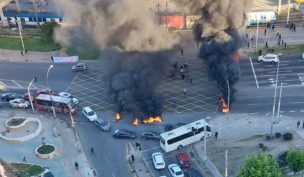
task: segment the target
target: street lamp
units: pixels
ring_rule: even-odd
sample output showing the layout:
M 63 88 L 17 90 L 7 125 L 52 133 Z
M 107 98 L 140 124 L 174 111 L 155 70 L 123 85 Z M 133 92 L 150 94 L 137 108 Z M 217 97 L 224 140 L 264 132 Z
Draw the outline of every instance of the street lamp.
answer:
M 51 90 L 49 84 L 48 77 L 49 79 L 49 74 L 50 70 L 55 66 L 51 64 L 48 69 L 47 71 L 47 75 L 46 79 L 49 93 L 50 98 L 52 105 L 53 114 L 56 119 L 56 114 L 54 104 L 51 93 Z
M 25 49 L 22 35 L 22 28 L 20 23 L 18 19 L 17 20 L 17 16 L 16 19 L 19 32 L 20 37 L 23 50 L 22 52 L 23 52 L 24 55 Z
M 32 97 L 30 93 L 30 88 L 32 84 L 35 79 L 34 77 L 29 84 L 28 89 L 27 87 L 29 99 L 31 106 L 33 114 L 35 112 L 32 101 L 33 101 Z
M 228 100 L 227 98 L 228 102 L 228 107 L 227 118 L 229 118 L 230 106 L 230 86 L 228 78 L 226 81 L 227 82 L 228 92 Z
M 271 137 L 273 133 L 273 127 L 275 112 L 276 105 L 277 89 L 278 80 L 279 70 L 280 60 L 278 60 L 278 64 L 277 69 L 276 76 L 275 89 L 274 96 L 273 109 L 271 121 Z
M 259 23 L 259 19 L 257 16 L 257 23 L 256 36 L 256 40 L 255 38 L 256 42 L 256 53 L 258 50 L 258 36 L 259 32 L 258 34 Z

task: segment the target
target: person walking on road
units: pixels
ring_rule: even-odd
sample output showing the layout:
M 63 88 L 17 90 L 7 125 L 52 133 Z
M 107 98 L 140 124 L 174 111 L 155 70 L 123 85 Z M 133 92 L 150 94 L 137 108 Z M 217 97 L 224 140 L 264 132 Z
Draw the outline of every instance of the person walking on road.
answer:
M 264 35 L 266 35 L 267 31 L 266 27 L 264 30 Z
M 22 156 L 22 162 L 26 162 L 26 158 L 24 154 L 22 154 L 21 158 Z
M 214 137 L 215 141 L 216 139 L 217 141 L 218 133 L 216 130 Z
M 79 165 L 77 161 L 76 160 L 75 165 L 76 170 L 78 170 Z
M 300 124 L 300 123 L 299 119 L 297 123 L 297 128 L 299 128 Z
M 90 150 L 91 154 L 91 155 L 95 155 L 94 148 L 92 146 Z

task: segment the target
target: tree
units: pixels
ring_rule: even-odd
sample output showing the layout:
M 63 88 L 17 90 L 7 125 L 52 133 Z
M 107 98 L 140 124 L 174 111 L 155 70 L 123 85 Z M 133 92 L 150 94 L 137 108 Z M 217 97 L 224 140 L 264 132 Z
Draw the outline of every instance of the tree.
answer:
M 41 27 L 42 31 L 42 36 L 43 40 L 49 41 L 53 41 L 53 36 L 54 28 L 58 26 L 59 25 L 55 22 L 48 22 L 44 23 Z
M 237 176 L 238 177 L 280 177 L 281 174 L 279 170 L 278 166 L 276 162 L 271 155 L 263 153 L 256 155 L 251 155 L 247 156 L 246 161 L 243 167 L 242 166 Z
M 291 150 L 289 151 L 288 152 L 287 157 L 287 161 L 289 169 L 293 171 L 295 173 L 300 171 L 304 169 L 304 152 L 297 150 Z
M 295 0 L 295 4 L 296 3 L 299 5 L 304 3 L 304 0 Z

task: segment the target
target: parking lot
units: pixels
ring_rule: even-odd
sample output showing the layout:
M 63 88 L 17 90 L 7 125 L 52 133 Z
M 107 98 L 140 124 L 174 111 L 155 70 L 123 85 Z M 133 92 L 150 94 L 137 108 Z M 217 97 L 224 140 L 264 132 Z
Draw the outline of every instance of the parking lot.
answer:
M 178 72 L 173 78 L 170 72 L 170 68 L 168 68 L 168 72 L 163 77 L 157 89 L 157 92 L 161 93 L 165 101 L 164 107 L 164 111 L 175 112 L 200 112 L 204 111 L 211 112 L 215 112 L 218 107 L 218 99 L 220 94 L 216 88 L 216 84 L 208 79 L 205 67 L 202 60 L 194 57 L 176 56 L 171 62 L 171 64 L 178 62 L 180 66 L 186 63 L 190 66 L 185 71 L 185 77 L 183 80 Z M 81 106 L 90 106 L 97 111 L 117 111 L 115 104 L 111 103 L 106 94 L 105 85 L 102 78 L 105 66 L 104 61 L 99 61 L 92 63 L 88 63 L 88 72 L 79 72 L 68 88 L 67 90 L 78 98 Z M 190 83 L 190 78 L 192 78 L 192 83 Z M 186 93 L 184 93 L 184 89 L 186 89 Z

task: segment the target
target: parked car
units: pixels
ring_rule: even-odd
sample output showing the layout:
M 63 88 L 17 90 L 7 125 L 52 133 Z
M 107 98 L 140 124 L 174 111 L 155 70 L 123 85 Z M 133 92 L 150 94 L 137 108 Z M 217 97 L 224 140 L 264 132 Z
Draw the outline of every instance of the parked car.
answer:
M 187 168 L 191 167 L 191 164 L 190 159 L 187 153 L 183 152 L 180 152 L 176 154 L 177 157 L 180 164 L 182 168 Z
M 263 61 L 261 62 L 266 62 L 275 63 L 279 62 L 279 58 L 278 55 L 274 54 L 267 54 L 263 56 L 259 56 L 258 58 L 258 62 Z
M 188 176 L 186 177 L 203 177 L 203 176 L 200 172 L 199 170 L 195 169 L 191 169 L 193 168 L 190 169 L 186 171 L 185 170 L 185 174 Z
M 180 167 L 176 164 L 170 164 L 169 166 L 168 164 L 168 169 L 170 174 L 171 174 L 172 177 L 184 177 L 184 174 Z
M 30 104 L 30 102 L 25 100 L 21 98 L 17 98 L 9 101 L 9 105 L 12 107 L 23 108 L 29 108 Z
M 84 107 L 82 111 L 82 112 L 87 119 L 89 119 L 89 121 L 93 121 L 97 120 L 98 116 L 97 116 L 96 112 L 95 112 L 89 107 Z
M 135 139 L 136 137 L 136 133 L 132 131 L 125 129 L 119 129 L 115 130 L 115 131 L 113 135 L 114 138 L 127 139 Z
M 67 92 L 62 92 L 64 91 L 60 92 L 59 91 L 58 96 L 59 96 L 67 98 L 71 98 L 75 104 L 76 104 L 80 103 L 78 101 L 78 99 L 77 99 L 71 94 Z
M 79 71 L 87 71 L 87 65 L 84 63 L 77 63 L 77 64 L 72 66 L 72 71 L 76 72 Z
M 145 131 L 141 134 L 141 138 L 145 140 L 154 140 L 159 141 L 160 139 L 159 133 L 153 131 L 147 130 Z
M 39 90 L 38 89 L 37 94 L 41 94 L 52 95 L 57 95 L 56 92 L 55 92 L 48 88 L 43 89 Z
M 111 127 L 109 121 L 104 120 L 100 118 L 99 117 L 96 121 L 95 119 L 95 125 L 98 127 L 103 131 L 110 131 Z
M 5 93 L 1 95 L 2 101 L 4 101 L 9 102 L 9 101 L 14 99 L 18 97 L 16 93 Z
M 302 59 L 304 59 L 304 52 L 302 55 Z
M 158 152 L 156 152 L 152 154 L 152 158 L 155 169 L 164 169 L 165 167 L 165 163 L 162 153 Z
M 49 172 L 47 172 L 43 174 L 43 177 L 54 177 L 53 173 Z
M 30 101 L 29 98 L 29 94 L 27 93 L 24 94 L 20 97 L 25 100 Z M 33 93 L 31 92 L 30 94 L 32 98 L 33 102 L 34 100 L 37 95 L 37 93 Z

